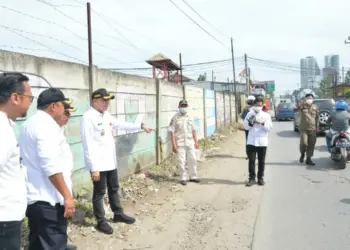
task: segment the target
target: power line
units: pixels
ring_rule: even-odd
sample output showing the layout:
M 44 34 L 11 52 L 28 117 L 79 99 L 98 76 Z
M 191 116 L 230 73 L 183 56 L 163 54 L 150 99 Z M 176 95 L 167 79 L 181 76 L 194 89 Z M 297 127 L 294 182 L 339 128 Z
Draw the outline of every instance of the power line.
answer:
M 73 59 L 80 62 L 84 64 L 86 64 L 86 62 L 79 59 L 58 51 L 44 44 L 33 39 L 27 37 L 21 34 L 16 32 L 15 30 L 6 28 L 5 29 L 24 38 L 40 45 L 48 49 L 50 52 L 64 56 L 68 58 Z
M 227 46 L 220 41 L 214 36 L 200 25 L 185 12 L 177 5 L 171 0 L 169 0 L 172 4 L 188 18 L 202 30 L 212 38 L 226 48 L 230 49 Z
M 224 37 L 227 38 L 227 36 L 226 36 L 219 30 L 215 27 L 201 15 L 185 0 L 181 0 L 194 12 L 205 22 L 220 34 Z

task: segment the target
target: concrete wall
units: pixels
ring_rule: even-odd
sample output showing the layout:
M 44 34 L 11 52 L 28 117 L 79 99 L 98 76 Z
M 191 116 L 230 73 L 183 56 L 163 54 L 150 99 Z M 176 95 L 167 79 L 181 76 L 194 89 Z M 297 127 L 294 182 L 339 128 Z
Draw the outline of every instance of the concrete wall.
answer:
M 205 93 L 205 104 L 206 124 L 206 136 L 211 136 L 216 130 L 216 117 L 215 98 L 215 92 L 212 90 L 207 90 L 206 88 Z
M 160 131 L 160 138 L 156 138 L 156 133 L 148 134 L 144 132 L 128 133 L 122 130 L 115 132 L 116 148 L 118 160 L 118 169 L 120 177 L 124 177 L 156 162 L 156 146 L 159 141 L 161 145 L 161 158 L 164 159 L 172 153 L 171 139 L 167 129 L 171 119 L 178 110 L 178 102 L 186 97 L 190 105 L 189 113 L 194 119 L 197 132 L 199 138 L 212 135 L 217 127 L 222 128 L 229 123 L 231 118 L 230 109 L 229 94 L 220 93 L 192 86 L 183 87 L 166 81 L 161 81 L 159 85 L 159 112 L 157 116 L 157 87 L 155 80 L 149 78 L 102 70 L 94 67 L 94 89 L 104 88 L 115 94 L 116 98 L 109 107 L 109 112 L 122 121 L 139 123 L 144 122 L 150 127 L 155 128 Z M 65 95 L 73 99 L 74 106 L 78 108 L 70 120 L 66 128 L 66 134 L 74 155 L 74 170 L 72 178 L 75 192 L 87 192 L 91 187 L 90 175 L 85 169 L 80 134 L 80 121 L 83 114 L 90 106 L 88 86 L 88 67 L 84 65 L 4 51 L 0 51 L 0 71 L 15 71 L 25 73 L 30 79 L 33 95 L 37 97 L 45 89 L 51 86 L 61 88 Z M 17 120 L 16 134 L 18 135 L 25 118 Z M 36 100 L 29 110 L 29 116 L 36 111 Z M 157 128 L 157 117 L 159 118 L 159 127 Z M 234 103 L 232 109 L 234 113 Z M 234 114 L 231 119 L 234 120 Z

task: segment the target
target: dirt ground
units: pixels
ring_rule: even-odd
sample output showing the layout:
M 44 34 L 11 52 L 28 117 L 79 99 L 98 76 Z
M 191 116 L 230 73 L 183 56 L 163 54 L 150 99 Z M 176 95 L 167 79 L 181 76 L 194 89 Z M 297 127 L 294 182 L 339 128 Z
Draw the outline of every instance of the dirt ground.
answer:
M 72 243 L 85 250 L 106 250 L 110 249 L 117 250 L 181 250 L 185 249 L 202 250 L 215 250 L 250 249 L 254 231 L 255 220 L 257 215 L 262 188 L 257 186 L 246 188 L 244 184 L 247 178 L 247 160 L 245 160 L 244 147 L 245 138 L 243 132 L 235 132 L 227 137 L 205 161 L 199 163 L 198 172 L 202 182 L 198 184 L 189 183 L 186 187 L 180 186 L 175 179 L 168 185 L 153 188 L 153 195 L 149 195 L 145 198 L 136 200 L 124 205 L 125 212 L 136 217 L 138 221 L 133 225 L 113 224 L 115 231 L 113 235 L 109 236 L 97 232 L 92 225 L 74 228 L 69 232 Z

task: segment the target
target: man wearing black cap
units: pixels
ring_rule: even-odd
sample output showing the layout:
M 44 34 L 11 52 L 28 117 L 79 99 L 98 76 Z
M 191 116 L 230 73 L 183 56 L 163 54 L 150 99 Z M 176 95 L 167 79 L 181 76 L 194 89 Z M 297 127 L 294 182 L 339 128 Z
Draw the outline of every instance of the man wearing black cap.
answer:
M 0 75 L 0 249 L 17 250 L 21 249 L 21 229 L 22 221 L 25 216 L 25 212 L 27 207 L 26 172 L 25 168 L 20 164 L 19 149 L 15 133 L 15 122 L 18 117 L 25 117 L 28 110 L 34 98 L 32 95 L 28 77 L 19 73 L 5 73 Z
M 316 142 L 317 138 L 317 133 L 319 130 L 319 112 L 317 106 L 313 102 L 314 96 L 310 93 L 305 95 L 305 97 L 297 107 L 297 111 L 300 112 L 300 153 L 301 153 L 299 161 L 302 163 L 304 162 L 305 152 L 307 157 L 306 164 L 313 166 L 315 165 L 311 158 L 313 155 Z
M 180 179 L 180 184 L 185 185 L 187 184 L 187 181 L 185 165 L 187 164 L 189 172 L 189 182 L 199 183 L 201 181 L 197 177 L 197 168 L 196 149 L 198 149 L 198 144 L 196 131 L 194 125 L 192 118 L 188 114 L 188 102 L 185 100 L 181 100 L 178 107 L 180 111 L 172 118 L 168 129 L 171 133 L 172 137 L 172 142 L 173 152 L 177 154 Z
M 121 206 L 118 192 L 119 186 L 118 176 L 116 167 L 117 167 L 116 151 L 114 137 L 112 131 L 119 129 L 130 131 L 137 131 L 142 129 L 148 133 L 152 131 L 143 124 L 135 124 L 120 121 L 114 117 L 107 111 L 109 104 L 115 97 L 105 89 L 98 89 L 92 93 L 92 106 L 83 116 L 81 123 L 81 136 L 84 150 L 85 166 L 90 171 L 93 184 L 93 206 L 94 214 L 97 220 L 97 229 L 102 232 L 108 234 L 112 234 L 113 230 L 105 218 L 104 203 L 103 199 L 107 188 L 108 192 L 109 203 L 114 214 L 113 221 L 131 224 L 135 222 L 135 219 L 124 214 L 123 210 Z
M 37 105 L 37 112 L 24 123 L 20 136 L 20 153 L 23 165 L 27 168 L 28 179 L 27 182 L 27 196 L 28 204 L 27 211 L 28 223 L 30 232 L 29 237 L 29 250 L 64 249 L 76 249 L 76 247 L 67 245 L 67 218 L 73 216 L 75 208 L 71 187 L 66 183 L 71 183 L 70 176 L 70 171 L 65 165 L 65 160 L 62 153 L 62 135 L 60 127 L 58 124 L 64 113 L 65 109 L 64 105 L 71 103 L 71 100 L 65 97 L 61 90 L 54 88 L 49 88 L 41 93 L 38 98 Z

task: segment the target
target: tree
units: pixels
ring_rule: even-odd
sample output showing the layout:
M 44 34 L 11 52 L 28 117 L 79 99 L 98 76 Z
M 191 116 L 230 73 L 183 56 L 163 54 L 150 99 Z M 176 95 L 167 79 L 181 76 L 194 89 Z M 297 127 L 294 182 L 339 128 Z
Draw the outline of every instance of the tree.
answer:
M 346 99 L 350 99 L 350 91 L 346 91 L 348 92 L 344 92 L 346 93 L 344 95 Z
M 345 83 L 350 83 L 350 70 L 348 71 L 347 72 L 345 79 Z
M 333 79 L 332 81 L 333 76 L 334 75 L 330 74 L 328 76 L 321 80 L 319 87 L 316 92 L 317 95 L 321 98 L 330 98 L 332 97 L 332 93 Z
M 206 81 L 207 79 L 207 74 L 205 73 L 202 75 L 200 74 L 197 80 L 198 81 Z

